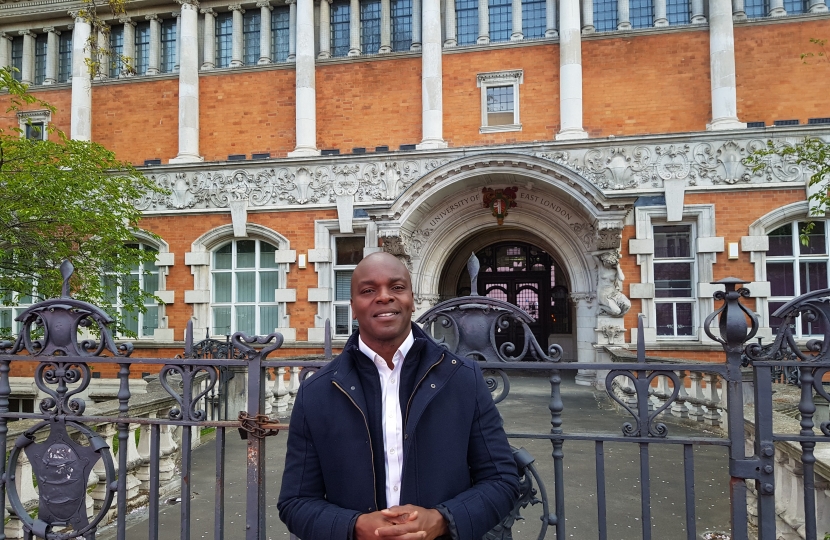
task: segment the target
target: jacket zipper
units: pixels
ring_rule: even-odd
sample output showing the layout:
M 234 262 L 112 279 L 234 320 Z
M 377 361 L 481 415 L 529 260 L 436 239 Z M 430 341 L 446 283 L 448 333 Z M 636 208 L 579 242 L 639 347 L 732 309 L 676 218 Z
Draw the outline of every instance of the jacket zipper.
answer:
M 432 369 L 440 363 L 442 362 L 445 355 L 443 353 L 438 361 L 428 368 L 428 369 L 422 377 L 414 387 L 407 404 L 406 410 L 406 414 L 404 420 L 404 431 L 406 435 L 406 427 L 408 423 L 408 417 L 410 409 L 411 402 L 418 388 Z
M 373 447 L 371 438 L 371 434 L 366 416 L 354 400 L 336 381 L 332 381 L 332 384 L 338 388 L 352 403 L 362 415 L 369 439 L 371 462 L 371 467 L 373 478 L 373 489 L 375 510 L 379 510 L 376 491 L 376 476 L 374 468 L 374 458 Z

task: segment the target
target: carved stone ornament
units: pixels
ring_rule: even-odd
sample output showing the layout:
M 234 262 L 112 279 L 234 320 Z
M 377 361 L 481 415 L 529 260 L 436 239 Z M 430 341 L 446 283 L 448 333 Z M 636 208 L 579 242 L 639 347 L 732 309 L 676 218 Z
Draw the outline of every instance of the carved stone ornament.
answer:
M 582 242 L 586 249 L 591 249 L 596 242 L 597 232 L 594 226 L 586 223 L 572 223 L 568 225 L 574 233 L 580 240 Z
M 569 295 L 571 300 L 575 303 L 584 302 L 590 305 L 597 297 L 595 293 L 581 292 L 574 292 Z
M 623 223 L 620 221 L 598 221 L 594 226 L 596 237 L 596 246 L 598 250 L 611 249 L 619 249 L 621 246 Z
M 603 325 L 599 330 L 605 337 L 609 343 L 615 343 L 618 337 L 625 335 L 625 328 L 621 326 L 617 325 Z
M 600 309 L 600 314 L 605 314 L 616 318 L 623 317 L 631 307 L 631 302 L 622 292 L 622 285 L 625 278 L 619 263 L 620 253 L 615 250 L 600 252 L 595 252 L 594 256 L 597 260 L 597 297 Z

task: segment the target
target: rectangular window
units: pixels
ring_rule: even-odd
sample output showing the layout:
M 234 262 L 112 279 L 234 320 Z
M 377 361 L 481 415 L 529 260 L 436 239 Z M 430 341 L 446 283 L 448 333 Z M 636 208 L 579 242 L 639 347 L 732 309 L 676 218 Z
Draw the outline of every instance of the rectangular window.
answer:
M 135 52 L 134 67 L 137 75 L 145 75 L 149 66 L 150 42 L 150 21 L 137 24 L 135 28 Z
M 350 303 L 351 293 L 350 289 L 351 277 L 355 267 L 362 260 L 365 240 L 362 236 L 333 237 L 334 261 L 333 269 L 334 273 L 334 290 L 333 315 L 335 335 L 339 337 L 344 337 L 349 335 L 357 329 L 357 321 L 353 319 Z
M 361 48 L 362 54 L 377 54 L 380 47 L 381 2 L 378 0 L 365 0 L 360 3 L 360 26 Z
M 331 23 L 330 27 L 331 35 L 331 53 L 332 57 L 338 57 L 347 56 L 350 46 L 350 32 L 349 28 L 350 20 L 350 4 L 347 2 L 336 2 L 331 4 Z
M 594 22 L 595 30 L 599 32 L 612 31 L 616 30 L 618 25 L 618 4 L 617 0 L 594 0 L 593 8 Z
M 769 12 L 768 0 L 745 0 L 744 6 L 745 12 L 748 18 L 758 18 L 767 16 Z
M 260 56 L 260 44 L 261 16 L 260 9 L 246 11 L 243 15 L 243 65 L 256 65 Z
M 522 0 L 522 30 L 525 39 L 541 38 L 544 37 L 546 29 L 546 4 L 545 0 Z
M 58 78 L 58 82 L 64 83 L 71 81 L 72 71 L 72 50 L 73 44 L 71 31 L 64 31 L 59 37 Z
M 488 0 L 489 12 L 489 36 L 491 42 L 495 42 L 508 41 L 512 32 L 512 0 Z
M 288 59 L 289 50 L 290 13 L 288 5 L 274 8 L 271 17 L 271 33 L 273 62 L 284 62 Z
M 110 57 L 109 76 L 113 78 L 119 77 L 121 75 L 124 65 L 124 61 L 123 57 L 124 51 L 123 30 L 123 26 L 118 26 L 110 29 Z
M 217 68 L 222 68 L 229 67 L 231 59 L 232 51 L 233 20 L 231 12 L 216 14 L 215 28 L 216 50 L 216 57 L 215 64 Z
M 478 35 L 478 0 L 456 0 L 456 13 L 457 41 L 458 45 L 468 45 L 476 43 Z
M 695 335 L 694 303 L 695 293 L 694 289 L 695 261 L 692 246 L 692 225 L 655 225 L 653 229 L 654 237 L 654 254 L 653 261 L 655 296 L 656 324 L 658 337 L 689 337 Z
M 35 288 L 33 284 L 27 290 L 19 292 L 6 291 L 5 293 L 0 293 L 0 337 L 8 339 L 19 333 L 21 325 L 14 319 L 39 299 L 35 298 Z M 12 303 L 16 305 L 11 306 Z
M 32 122 L 25 125 L 25 138 L 31 140 L 44 140 L 45 127 L 43 122 Z
M 161 56 L 160 71 L 164 73 L 169 73 L 174 71 L 177 64 L 177 20 L 173 18 L 161 20 Z
M 20 81 L 22 77 L 23 51 L 24 47 L 24 36 L 17 36 L 12 38 L 11 47 L 11 66 L 17 70 L 12 73 L 15 80 Z
M 144 301 L 145 313 L 128 309 L 122 304 L 126 294 L 135 294 L 139 291 L 152 295 L 159 289 L 159 270 L 155 263 L 145 263 L 131 268 L 129 273 L 123 275 L 107 274 L 103 275 L 103 284 L 107 300 L 119 313 L 125 328 L 140 338 L 148 338 L 153 336 L 155 331 L 158 327 L 158 306 L 152 299 Z M 127 247 L 144 251 L 157 252 L 155 248 L 142 244 L 131 244 Z
M 391 0 L 391 45 L 393 51 L 406 51 L 410 50 L 412 42 L 412 0 Z
M 46 63 L 48 34 L 40 34 L 36 36 L 35 47 L 35 63 L 34 84 L 39 85 L 44 83 L 46 74 Z
M 523 72 L 519 70 L 501 72 L 483 73 L 477 75 L 477 84 L 482 90 L 481 97 L 482 117 L 480 133 L 498 131 L 516 131 L 522 129 L 519 117 L 519 86 L 523 81 Z
M 690 10 L 690 4 L 689 0 L 666 0 L 667 17 L 670 25 L 681 25 L 690 24 L 691 19 Z
M 784 0 L 784 8 L 787 14 L 797 14 L 806 13 L 809 8 L 809 0 Z
M 512 86 L 497 86 L 487 88 L 487 125 L 492 126 L 514 124 L 514 98 Z
M 654 7 L 653 0 L 630 0 L 630 21 L 633 28 L 648 28 L 653 26 L 654 14 Z

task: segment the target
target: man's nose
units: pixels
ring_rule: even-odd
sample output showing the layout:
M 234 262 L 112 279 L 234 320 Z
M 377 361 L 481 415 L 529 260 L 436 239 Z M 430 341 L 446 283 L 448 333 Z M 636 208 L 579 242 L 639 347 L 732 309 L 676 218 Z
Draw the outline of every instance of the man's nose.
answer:
M 394 301 L 394 295 L 392 295 L 391 290 L 387 288 L 381 288 L 377 297 L 378 302 L 389 302 Z

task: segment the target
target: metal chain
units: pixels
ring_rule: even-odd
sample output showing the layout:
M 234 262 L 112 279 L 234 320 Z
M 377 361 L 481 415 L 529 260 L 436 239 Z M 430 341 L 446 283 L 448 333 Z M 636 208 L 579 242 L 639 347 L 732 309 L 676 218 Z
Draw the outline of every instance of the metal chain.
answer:
M 243 439 L 247 438 L 248 434 L 255 438 L 261 439 L 268 436 L 276 435 L 284 425 L 275 421 L 266 415 L 262 414 L 258 414 L 254 416 L 250 416 L 246 411 L 241 411 L 238 416 L 240 424 L 239 431 Z

